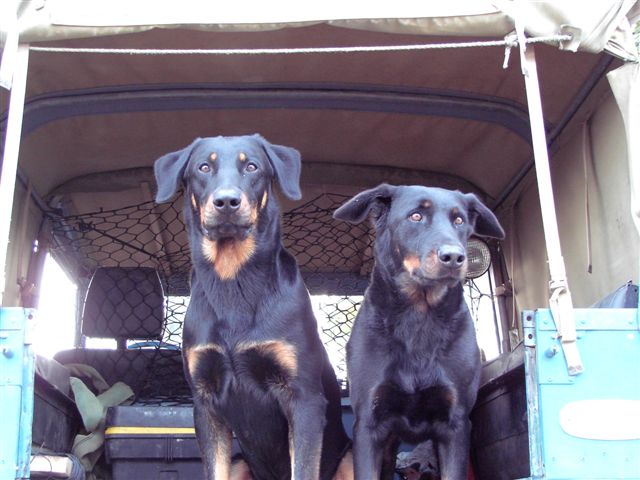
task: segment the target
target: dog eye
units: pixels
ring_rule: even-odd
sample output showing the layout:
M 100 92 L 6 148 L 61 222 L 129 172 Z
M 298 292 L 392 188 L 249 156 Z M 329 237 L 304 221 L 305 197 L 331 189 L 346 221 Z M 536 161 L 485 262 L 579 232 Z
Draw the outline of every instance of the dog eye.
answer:
M 422 220 L 423 216 L 422 214 L 418 212 L 414 212 L 409 217 L 411 221 L 418 222 Z
M 250 173 L 255 172 L 258 168 L 256 164 L 250 162 L 250 163 L 247 164 L 245 168 L 245 171 Z
M 462 225 L 464 222 L 465 221 L 461 218 L 463 217 L 456 217 L 453 223 L 456 225 Z
M 199 171 L 203 172 L 204 173 L 209 173 L 211 169 L 209 165 L 207 163 L 203 163 L 205 164 L 202 164 L 198 167 Z

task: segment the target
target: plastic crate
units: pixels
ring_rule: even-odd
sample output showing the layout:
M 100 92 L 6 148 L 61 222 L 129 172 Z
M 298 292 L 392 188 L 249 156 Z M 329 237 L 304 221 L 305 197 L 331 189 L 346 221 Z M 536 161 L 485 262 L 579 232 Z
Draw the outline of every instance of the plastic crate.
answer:
M 111 464 L 113 480 L 146 479 L 171 480 L 197 480 L 205 478 L 194 429 L 192 407 L 142 406 L 122 406 L 110 408 L 107 415 L 105 449 L 107 462 Z

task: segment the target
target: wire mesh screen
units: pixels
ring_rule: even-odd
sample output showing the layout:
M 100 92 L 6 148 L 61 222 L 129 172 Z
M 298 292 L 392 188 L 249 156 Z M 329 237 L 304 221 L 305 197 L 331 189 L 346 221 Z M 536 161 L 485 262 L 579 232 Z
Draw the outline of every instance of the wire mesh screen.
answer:
M 190 262 L 188 239 L 181 216 L 182 198 L 158 206 L 153 202 L 78 215 L 49 215 L 52 235 L 50 252 L 77 277 L 91 279 L 100 268 L 133 269 L 148 266 L 158 272 L 164 296 L 164 308 L 161 332 L 140 333 L 141 325 L 135 325 L 136 318 L 129 319 L 129 327 L 138 331 L 135 339 L 127 338 L 126 348 L 100 354 L 98 358 L 81 349 L 66 354 L 75 362 L 94 364 L 108 382 L 123 381 L 133 387 L 139 402 L 164 404 L 189 401 L 188 390 L 184 381 L 179 351 L 182 335 L 182 324 L 188 303 Z M 320 333 L 344 387 L 346 381 L 345 346 L 372 267 L 372 236 L 366 223 L 356 226 L 334 220 L 331 213 L 349 197 L 335 194 L 324 194 L 282 215 L 283 244 L 297 259 L 305 281 L 312 295 Z M 112 332 L 91 333 L 96 337 L 119 337 Z M 91 321 L 83 317 L 82 333 Z M 89 284 L 89 291 L 98 286 Z

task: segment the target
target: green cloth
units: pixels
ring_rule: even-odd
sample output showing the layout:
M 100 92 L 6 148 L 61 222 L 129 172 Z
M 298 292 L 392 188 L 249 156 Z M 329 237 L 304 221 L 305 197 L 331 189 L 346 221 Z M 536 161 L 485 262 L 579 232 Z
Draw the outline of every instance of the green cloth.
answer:
M 72 452 L 81 462 L 87 473 L 88 480 L 97 478 L 94 469 L 96 463 L 102 454 L 105 437 L 105 424 L 107 409 L 110 407 L 128 403 L 133 399 L 134 393 L 129 386 L 121 382 L 116 382 L 111 388 L 99 373 L 91 366 L 79 364 L 66 364 L 72 375 L 70 381 L 76 404 L 82 419 L 85 432 L 76 436 L 73 443 Z M 97 390 L 98 395 L 94 394 L 86 384 L 90 384 Z

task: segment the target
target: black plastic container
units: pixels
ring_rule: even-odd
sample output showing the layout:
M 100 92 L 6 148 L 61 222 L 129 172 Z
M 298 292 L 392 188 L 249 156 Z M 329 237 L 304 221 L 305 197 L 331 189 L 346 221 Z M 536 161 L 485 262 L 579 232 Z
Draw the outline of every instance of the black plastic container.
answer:
M 203 469 L 199 450 L 196 440 L 191 406 L 121 406 L 108 409 L 105 449 L 107 462 L 111 464 L 113 480 L 137 479 L 181 480 L 183 479 L 198 480 L 203 478 Z
M 519 345 L 514 351 L 483 366 L 481 385 L 475 406 L 471 414 L 472 425 L 471 444 L 471 454 L 476 479 L 507 480 L 530 477 L 528 449 L 527 401 L 526 396 L 523 345 Z

